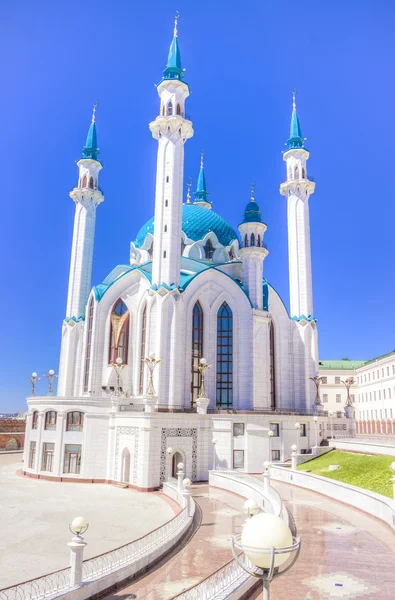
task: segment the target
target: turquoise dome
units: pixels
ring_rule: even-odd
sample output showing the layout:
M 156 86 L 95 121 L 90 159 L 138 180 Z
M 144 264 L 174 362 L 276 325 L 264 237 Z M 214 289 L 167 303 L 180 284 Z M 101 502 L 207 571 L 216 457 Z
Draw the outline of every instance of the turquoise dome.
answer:
M 188 238 L 194 241 L 198 241 L 203 239 L 207 233 L 211 232 L 215 233 L 220 243 L 224 246 L 229 246 L 232 241 L 239 238 L 234 229 L 220 216 L 212 210 L 197 204 L 189 203 L 191 204 L 183 204 L 182 213 L 182 230 Z M 147 222 L 140 230 L 137 236 L 135 244 L 139 248 L 144 242 L 145 238 L 148 233 L 154 234 L 154 218 L 150 218 Z
M 251 200 L 247 205 L 245 209 L 244 216 L 242 223 L 253 222 L 262 222 L 261 214 L 260 209 L 257 203 L 253 200 Z

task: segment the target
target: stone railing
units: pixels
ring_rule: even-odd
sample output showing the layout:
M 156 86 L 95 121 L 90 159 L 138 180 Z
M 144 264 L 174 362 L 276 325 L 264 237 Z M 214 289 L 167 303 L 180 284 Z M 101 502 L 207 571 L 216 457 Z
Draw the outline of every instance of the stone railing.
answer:
M 55 572 L 23 583 L 0 590 L 0 600 L 43 600 L 47 598 L 56 598 L 67 593 L 67 600 L 85 600 L 122 581 L 137 574 L 159 559 L 173 548 L 188 531 L 192 524 L 195 508 L 195 503 L 191 497 L 178 492 L 175 483 L 166 483 L 167 488 L 174 488 L 173 492 L 168 495 L 178 501 L 182 508 L 181 512 L 168 522 L 140 538 L 113 550 L 84 561 L 82 567 L 82 582 L 78 587 L 71 583 L 71 571 L 70 567 Z

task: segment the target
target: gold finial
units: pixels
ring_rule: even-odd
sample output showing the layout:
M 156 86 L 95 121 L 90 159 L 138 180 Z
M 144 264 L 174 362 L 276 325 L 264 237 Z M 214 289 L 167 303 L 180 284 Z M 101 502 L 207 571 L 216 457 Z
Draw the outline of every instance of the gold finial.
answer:
M 253 203 L 255 200 L 254 196 L 255 192 L 255 184 L 256 183 L 252 182 L 251 187 L 251 197 L 250 199 Z
M 174 37 L 178 37 L 178 21 L 180 17 L 180 15 L 179 11 L 176 11 L 175 20 L 174 28 L 174 32 L 173 33 Z
M 92 122 L 93 123 L 95 122 L 96 116 L 96 111 L 98 104 L 97 102 L 96 102 L 93 107 Z
M 293 91 L 293 110 L 296 110 L 296 96 L 297 92 L 295 88 Z
M 191 177 L 190 176 L 187 185 L 188 189 L 187 196 L 187 203 L 190 203 L 191 197 L 191 195 L 190 190 L 193 182 Z
M 201 153 L 201 155 L 200 168 L 204 168 L 204 150 L 202 150 Z

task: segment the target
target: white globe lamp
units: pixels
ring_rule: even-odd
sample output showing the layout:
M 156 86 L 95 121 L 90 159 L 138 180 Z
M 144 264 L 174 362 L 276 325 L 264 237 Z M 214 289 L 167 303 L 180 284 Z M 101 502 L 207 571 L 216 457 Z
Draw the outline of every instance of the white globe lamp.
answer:
M 271 556 L 272 548 L 278 550 L 292 546 L 293 542 L 292 533 L 284 521 L 279 517 L 269 513 L 261 513 L 252 517 L 244 526 L 241 536 L 241 545 L 245 554 L 253 564 L 264 569 L 269 569 L 271 565 Z M 278 567 L 284 563 L 288 557 L 288 553 L 283 554 L 275 554 L 274 559 L 274 568 Z
M 253 498 L 249 498 L 251 499 L 246 500 L 243 506 L 243 513 L 251 517 L 258 514 L 260 512 L 260 508 L 257 502 Z

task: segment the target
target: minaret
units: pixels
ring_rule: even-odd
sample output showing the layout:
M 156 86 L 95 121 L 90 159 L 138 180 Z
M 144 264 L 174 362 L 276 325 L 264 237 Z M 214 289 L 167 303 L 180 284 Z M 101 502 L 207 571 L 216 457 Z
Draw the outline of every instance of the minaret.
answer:
M 196 192 L 194 193 L 195 197 L 194 204 L 198 204 L 205 207 L 211 209 L 211 203 L 208 199 L 209 195 L 207 191 L 206 181 L 204 169 L 204 153 L 202 150 L 201 155 L 200 169 L 197 184 Z
M 166 286 L 179 285 L 180 277 L 183 184 L 184 158 L 184 144 L 193 134 L 192 122 L 185 116 L 185 101 L 189 94 L 189 85 L 183 80 L 184 72 L 181 66 L 181 58 L 179 49 L 177 28 L 179 15 L 175 19 L 174 35 L 171 44 L 166 68 L 163 73 L 162 79 L 157 88 L 160 99 L 160 114 L 149 126 L 153 136 L 158 142 L 154 228 L 154 244 L 152 274 L 152 285 L 166 284 Z
M 78 319 L 85 316 L 86 305 L 90 291 L 95 228 L 96 208 L 104 199 L 103 195 L 98 186 L 98 175 L 103 166 L 98 159 L 98 153 L 95 117 L 97 103 L 93 110 L 92 120 L 85 145 L 82 152 L 82 157 L 77 163 L 79 170 L 78 186 L 69 193 L 76 205 L 73 235 L 69 282 L 66 317 Z
M 282 155 L 287 167 L 287 176 L 286 181 L 280 185 L 280 193 L 288 198 L 288 243 L 290 290 L 290 317 L 313 317 L 312 281 L 309 216 L 309 196 L 314 192 L 315 184 L 307 175 L 306 163 L 310 153 L 304 147 L 304 140 L 296 110 L 296 92 L 293 92 L 293 108 L 291 120 L 290 137 L 287 143 L 289 149 Z
M 264 246 L 264 234 L 267 228 L 266 224 L 262 223 L 261 213 L 258 205 L 255 201 L 254 192 L 254 184 L 252 184 L 250 200 L 245 209 L 243 222 L 238 227 L 241 237 L 240 255 L 243 265 L 243 282 L 253 307 L 259 309 L 263 310 L 263 291 L 262 280 L 263 262 L 269 251 Z

